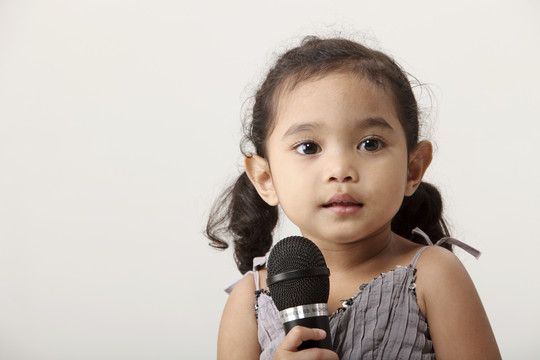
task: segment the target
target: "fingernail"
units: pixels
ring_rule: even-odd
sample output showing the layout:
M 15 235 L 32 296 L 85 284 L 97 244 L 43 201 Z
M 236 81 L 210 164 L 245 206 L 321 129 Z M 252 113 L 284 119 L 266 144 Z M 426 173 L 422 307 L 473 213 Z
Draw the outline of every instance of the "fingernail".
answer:
M 327 337 L 326 336 L 326 332 L 323 330 L 319 329 L 318 332 L 319 332 L 319 336 L 323 338 Z

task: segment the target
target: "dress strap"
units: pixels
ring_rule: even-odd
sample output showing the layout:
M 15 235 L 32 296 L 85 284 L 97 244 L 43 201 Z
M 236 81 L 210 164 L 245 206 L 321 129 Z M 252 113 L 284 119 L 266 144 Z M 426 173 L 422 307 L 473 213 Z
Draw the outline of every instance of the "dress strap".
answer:
M 422 236 L 426 242 L 426 244 L 430 246 L 434 245 L 433 243 L 427 234 L 417 227 L 412 230 L 413 235 L 414 234 L 416 234 Z
M 260 290 L 260 283 L 259 279 L 260 277 L 259 273 L 258 268 L 266 263 L 266 257 L 265 256 L 261 257 L 257 257 L 253 259 L 253 266 L 252 270 L 245 273 L 241 278 L 231 285 L 225 289 L 226 294 L 230 294 L 232 291 L 241 280 L 245 277 L 251 274 L 253 274 L 255 283 L 256 290 Z
M 481 253 L 480 251 L 454 238 L 449 237 L 445 237 L 438 240 L 434 245 L 433 243 L 427 234 L 418 228 L 414 228 L 412 232 L 421 236 L 425 239 L 427 246 L 420 248 L 412 260 L 410 266 L 414 267 L 419 257 L 424 250 L 431 246 L 440 246 L 446 243 L 457 246 L 459 247 L 473 256 L 477 259 L 480 257 Z
M 411 267 L 415 267 L 416 263 L 422 252 L 428 248 L 430 246 L 425 246 L 421 248 L 420 248 L 415 255 L 412 260 L 410 264 Z
M 481 252 L 478 250 L 454 238 L 448 237 L 444 237 L 446 238 L 442 238 L 434 245 L 441 245 L 445 243 L 448 243 L 459 247 L 473 256 L 477 259 L 481 256 Z
M 260 290 L 260 274 L 259 267 L 265 265 L 266 261 L 266 257 L 264 256 L 262 257 L 255 257 L 253 260 L 253 269 L 252 271 L 254 276 L 255 286 L 256 290 Z

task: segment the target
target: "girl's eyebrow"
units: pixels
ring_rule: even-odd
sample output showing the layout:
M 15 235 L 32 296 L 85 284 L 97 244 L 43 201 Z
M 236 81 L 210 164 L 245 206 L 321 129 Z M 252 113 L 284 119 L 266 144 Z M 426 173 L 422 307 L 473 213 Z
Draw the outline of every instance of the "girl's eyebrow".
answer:
M 285 133 L 282 138 L 282 140 L 292 135 L 313 130 L 321 127 L 321 125 L 317 123 L 302 123 L 298 124 L 293 124 Z
M 383 118 L 379 117 L 374 117 L 372 118 L 368 118 L 360 120 L 357 123 L 357 127 L 362 129 L 373 128 L 380 128 L 385 129 L 394 130 L 392 126 Z
M 390 130 L 394 130 L 393 128 L 387 121 L 380 117 L 368 117 L 370 118 L 361 119 L 356 121 L 354 128 L 363 130 L 371 128 L 378 128 Z M 299 133 L 311 131 L 318 128 L 322 128 L 321 124 L 315 122 L 313 123 L 307 123 L 293 124 L 285 133 L 282 138 L 282 141 L 288 137 Z

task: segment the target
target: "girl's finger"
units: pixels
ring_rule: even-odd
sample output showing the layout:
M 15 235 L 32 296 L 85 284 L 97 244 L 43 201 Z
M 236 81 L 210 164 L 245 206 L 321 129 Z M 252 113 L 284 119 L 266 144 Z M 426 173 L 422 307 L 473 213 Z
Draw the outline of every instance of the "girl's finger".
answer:
M 304 341 L 311 340 L 321 340 L 325 338 L 326 334 L 324 330 L 318 329 L 308 328 L 300 326 L 295 326 L 287 335 L 284 340 L 280 346 L 285 350 L 290 351 L 297 351 L 297 349 Z
M 326 336 L 325 330 L 315 329 L 298 326 L 296 326 L 289 332 L 275 353 L 274 360 L 282 359 L 307 360 L 339 360 L 336 353 L 330 350 L 321 348 L 312 348 L 299 351 L 297 349 L 304 341 L 311 340 L 323 340 Z

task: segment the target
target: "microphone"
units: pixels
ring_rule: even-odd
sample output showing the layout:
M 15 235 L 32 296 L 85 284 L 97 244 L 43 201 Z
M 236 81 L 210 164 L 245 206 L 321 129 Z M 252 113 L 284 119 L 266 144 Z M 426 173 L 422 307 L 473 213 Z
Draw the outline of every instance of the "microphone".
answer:
M 325 339 L 319 341 L 311 340 L 303 342 L 298 349 L 300 350 L 314 347 L 332 349 L 328 314 L 329 280 L 330 271 L 320 250 L 313 242 L 306 238 L 299 236 L 292 236 L 279 241 L 273 248 L 268 258 L 267 271 L 268 275 L 267 282 L 271 296 L 278 310 L 285 332 L 288 333 L 294 326 L 298 325 L 306 327 L 323 329 L 327 335 Z

